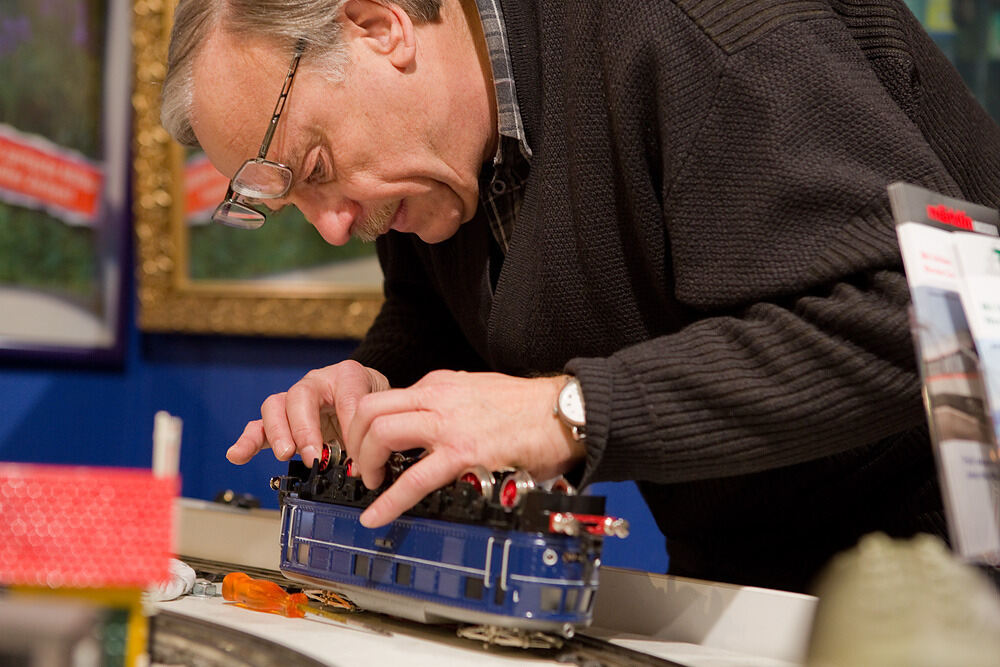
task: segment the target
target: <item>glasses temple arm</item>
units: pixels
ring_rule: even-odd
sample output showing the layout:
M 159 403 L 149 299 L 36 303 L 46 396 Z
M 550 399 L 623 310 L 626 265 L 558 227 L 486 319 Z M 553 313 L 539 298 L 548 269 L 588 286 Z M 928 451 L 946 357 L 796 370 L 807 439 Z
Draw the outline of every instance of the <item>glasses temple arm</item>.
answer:
M 258 154 L 258 158 L 265 158 L 285 102 L 290 91 L 292 81 L 297 69 L 299 61 L 306 45 L 305 40 L 298 40 L 291 65 L 285 79 L 281 93 L 277 101 L 268 127 L 264 137 Z

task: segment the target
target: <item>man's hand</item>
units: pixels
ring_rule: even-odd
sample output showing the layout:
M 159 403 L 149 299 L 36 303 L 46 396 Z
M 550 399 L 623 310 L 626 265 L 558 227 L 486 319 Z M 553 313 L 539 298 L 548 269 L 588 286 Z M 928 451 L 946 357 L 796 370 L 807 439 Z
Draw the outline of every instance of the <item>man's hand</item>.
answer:
M 565 472 L 585 456 L 584 444 L 575 440 L 553 412 L 556 397 L 567 376 L 522 379 L 495 373 L 432 372 L 407 389 L 396 389 L 361 395 L 348 421 L 342 417 L 347 455 L 352 458 L 367 488 L 376 488 L 384 481 L 384 465 L 392 452 L 422 447 L 428 453 L 408 469 L 361 516 L 362 525 L 376 527 L 389 523 L 433 491 L 455 480 L 468 467 L 479 464 L 493 471 L 508 466 L 524 469 L 538 479 L 548 479 Z
M 318 456 L 323 442 L 333 437 L 340 439 L 341 431 L 349 428 L 360 401 L 365 395 L 389 389 L 389 383 L 381 373 L 352 361 L 346 361 L 335 365 L 311 371 L 285 392 L 272 395 L 263 402 L 261 409 L 262 418 L 248 423 L 243 433 L 227 452 L 227 458 L 233 463 L 244 464 L 261 450 L 270 447 L 278 460 L 289 460 L 297 451 L 309 467 Z

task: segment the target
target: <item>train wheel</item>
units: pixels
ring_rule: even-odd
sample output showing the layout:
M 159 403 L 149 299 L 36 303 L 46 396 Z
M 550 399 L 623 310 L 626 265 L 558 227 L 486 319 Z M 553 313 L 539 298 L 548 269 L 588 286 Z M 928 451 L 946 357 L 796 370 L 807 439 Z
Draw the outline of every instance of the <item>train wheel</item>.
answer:
M 323 443 L 321 450 L 321 455 L 319 461 L 319 470 L 322 471 L 331 465 L 339 465 L 343 454 L 343 450 L 339 441 L 335 440 L 331 440 Z
M 468 469 L 460 475 L 457 481 L 471 484 L 480 496 L 491 498 L 495 484 L 495 480 L 493 474 L 480 464 Z
M 510 509 L 516 507 L 527 493 L 535 488 L 535 483 L 531 475 L 523 470 L 517 470 L 505 477 L 500 488 L 500 502 L 503 507 Z
M 550 490 L 554 493 L 572 496 L 576 494 L 576 489 L 568 481 L 564 476 L 559 476 L 552 484 Z

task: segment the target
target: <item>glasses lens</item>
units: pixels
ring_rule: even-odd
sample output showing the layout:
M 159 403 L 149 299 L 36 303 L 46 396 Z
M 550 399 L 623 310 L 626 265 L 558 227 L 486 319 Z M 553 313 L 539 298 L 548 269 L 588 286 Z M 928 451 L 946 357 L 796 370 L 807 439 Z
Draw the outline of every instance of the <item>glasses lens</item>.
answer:
M 217 207 L 212 217 L 213 221 L 227 226 L 245 229 L 257 229 L 263 225 L 266 218 L 264 214 L 244 204 L 229 200 L 222 203 Z
M 285 195 L 290 187 L 292 179 L 292 174 L 289 168 L 266 160 L 259 159 L 247 161 L 236 174 L 232 181 L 232 187 L 235 192 L 245 197 L 258 198 L 277 198 Z

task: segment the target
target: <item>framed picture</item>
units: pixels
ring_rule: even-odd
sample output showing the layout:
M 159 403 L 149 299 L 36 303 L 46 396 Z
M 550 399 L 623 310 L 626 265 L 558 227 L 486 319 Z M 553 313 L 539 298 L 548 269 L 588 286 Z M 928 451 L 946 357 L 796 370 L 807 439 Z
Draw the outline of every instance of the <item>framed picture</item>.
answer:
M 0 5 L 0 194 L 0 358 L 20 360 L 50 360 L 121 361 L 124 349 L 123 280 L 127 274 L 128 222 L 127 199 L 130 54 L 128 0 L 14 0 Z
M 210 223 L 210 215 L 225 194 L 229 179 L 217 172 L 202 154 L 176 144 L 159 124 L 160 98 L 174 1 L 156 2 L 136 0 L 133 21 L 133 43 L 135 51 L 134 114 L 134 207 L 140 328 L 147 331 L 342 338 L 359 338 L 367 331 L 382 303 L 382 278 L 372 245 L 354 241 L 342 247 L 329 246 L 293 208 L 271 216 L 259 230 L 230 229 Z

